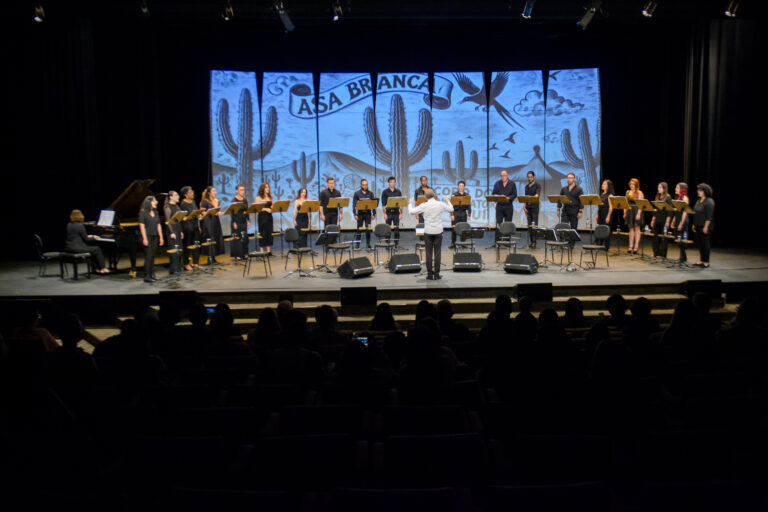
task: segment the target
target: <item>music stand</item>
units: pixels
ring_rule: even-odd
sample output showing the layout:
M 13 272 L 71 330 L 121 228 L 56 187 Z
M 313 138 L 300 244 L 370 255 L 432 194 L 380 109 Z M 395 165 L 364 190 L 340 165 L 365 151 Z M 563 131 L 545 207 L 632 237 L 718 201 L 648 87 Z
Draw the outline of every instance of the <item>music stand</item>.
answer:
M 337 198 L 329 198 L 328 205 L 324 208 L 329 209 L 337 209 L 339 213 L 339 218 L 341 216 L 343 208 L 348 207 L 350 203 L 350 198 L 346 197 L 346 198 L 339 197 Z M 341 218 L 339 219 L 337 223 L 341 230 Z
M 301 228 L 302 231 L 308 231 L 308 247 L 312 248 L 312 241 L 311 237 L 312 231 L 312 223 L 311 219 L 312 213 L 319 211 L 320 201 L 316 200 L 306 200 L 301 204 L 299 208 L 298 213 L 304 213 L 308 214 L 308 228 Z M 319 214 L 317 217 L 318 227 L 319 232 Z
M 281 243 L 281 255 L 285 254 L 284 253 L 284 240 L 283 217 L 283 213 L 287 212 L 289 208 L 290 204 L 290 200 L 278 200 L 272 204 L 271 210 L 273 215 L 276 213 L 280 213 L 280 230 L 276 233 L 273 228 L 272 236 L 279 236 Z
M 490 224 L 490 209 L 491 203 L 495 203 L 495 208 L 497 208 L 499 204 L 506 203 L 510 203 L 510 198 L 505 195 L 494 195 L 486 195 L 485 197 L 487 204 L 487 218 L 488 230 L 493 229 L 497 229 L 498 226 Z M 494 242 L 490 247 L 491 248 L 495 247 L 495 239 Z
M 604 204 L 598 195 L 582 195 L 579 199 L 582 206 L 589 207 L 588 213 L 589 223 L 589 229 L 591 233 L 591 243 L 594 244 L 594 227 L 592 222 L 593 216 L 593 206 L 601 206 Z
M 208 257 L 207 265 L 213 268 L 215 256 L 214 252 L 217 242 L 211 238 L 207 238 L 201 245 L 203 247 L 207 247 L 207 259 Z M 218 221 L 218 215 L 221 210 L 217 207 L 206 210 L 204 214 L 201 216 L 202 220 Z
M 615 210 L 630 210 L 631 208 L 629 204 L 628 199 L 624 196 L 612 196 L 608 198 L 610 206 Z M 616 256 L 620 256 L 620 243 L 616 243 Z M 617 226 L 616 235 L 620 234 L 621 220 L 618 221 Z
M 408 206 L 409 201 L 407 197 L 389 197 L 385 206 L 385 209 L 396 208 L 400 209 Z M 395 242 L 395 250 L 397 251 L 399 248 L 399 238 L 400 240 L 399 231 L 400 227 L 399 222 L 394 228 L 396 233 Z M 385 223 L 386 221 L 386 210 L 385 212 Z
M 170 235 L 169 238 L 167 252 L 171 258 L 177 259 L 180 267 L 181 267 L 182 249 L 182 242 L 180 238 L 176 239 L 172 248 L 170 246 Z M 179 211 L 166 221 L 167 226 L 175 226 L 181 223 L 184 219 L 186 215 L 186 211 Z
M 634 201 L 640 211 L 649 212 L 655 212 L 656 210 L 651 203 L 651 201 L 646 199 L 635 199 Z M 641 225 L 640 254 L 638 257 L 639 259 L 643 259 L 650 258 L 644 254 L 643 235 L 648 236 L 643 230 Z M 641 224 L 645 220 L 641 214 Z
M 541 239 L 545 240 L 545 258 L 539 265 L 544 268 L 548 267 L 547 263 L 550 262 L 556 265 L 556 261 L 548 259 L 548 251 L 550 246 L 560 246 L 561 250 L 566 244 L 558 240 L 557 234 L 554 228 L 536 228 L 535 231 L 537 239 Z
M 551 196 L 548 196 L 548 200 L 550 203 L 554 203 L 558 205 L 557 209 L 558 215 L 558 223 L 562 223 L 562 207 L 567 204 L 571 204 L 571 201 L 569 197 L 564 195 L 555 195 Z
M 358 216 L 363 213 L 368 211 L 372 212 L 371 226 L 367 227 L 363 226 L 359 226 L 357 230 L 361 238 L 355 241 L 359 251 L 362 240 L 362 232 L 367 230 L 371 231 L 373 228 L 373 217 L 378 206 L 379 198 L 374 198 L 372 199 L 361 199 L 356 203 L 355 208 L 356 213 Z
M 534 205 L 538 206 L 540 203 L 538 196 L 528 196 L 524 195 L 522 196 L 518 196 L 518 202 L 523 203 L 526 208 Z M 529 241 L 529 246 L 532 245 L 534 239 L 533 234 L 531 230 L 536 227 L 535 223 L 534 225 L 527 225 L 528 229 Z M 526 223 L 527 221 L 527 215 L 526 217 Z
M 332 232 L 330 233 L 323 231 L 319 236 L 315 243 L 316 246 L 323 246 L 323 250 L 324 254 L 323 263 L 314 268 L 315 271 L 323 270 L 328 273 L 334 273 L 326 263 L 327 259 L 327 246 L 331 244 L 337 243 L 340 232 Z
M 225 215 L 234 215 L 238 213 L 242 208 L 246 207 L 245 203 L 239 202 L 232 202 L 223 213 Z
M 582 269 L 584 268 L 572 261 L 572 245 L 581 240 L 580 236 L 576 229 L 557 229 L 557 234 L 559 241 L 568 242 L 568 248 L 569 260 L 567 265 L 563 268 L 561 263 L 561 271 L 576 271 L 576 267 Z M 561 261 L 562 263 L 562 251 L 561 253 Z

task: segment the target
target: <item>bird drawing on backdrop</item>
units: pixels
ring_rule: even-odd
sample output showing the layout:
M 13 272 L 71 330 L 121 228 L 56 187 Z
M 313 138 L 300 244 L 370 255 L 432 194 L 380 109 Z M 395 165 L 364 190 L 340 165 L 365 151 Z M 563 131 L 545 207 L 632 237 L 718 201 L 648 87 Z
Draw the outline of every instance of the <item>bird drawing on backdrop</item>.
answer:
M 505 141 L 509 141 L 510 143 L 515 144 L 514 136 L 515 136 L 517 132 L 512 132 L 506 139 L 502 139 Z
M 512 158 L 509 155 L 509 154 L 511 150 L 507 150 L 503 155 L 500 155 L 501 158 Z
M 493 107 L 506 123 L 513 127 L 513 123 L 524 129 L 523 125 L 518 122 L 507 109 L 496 100 L 506 86 L 508 79 L 508 72 L 498 73 L 491 84 L 488 104 Z M 459 86 L 468 96 L 466 96 L 458 103 L 471 102 L 478 104 L 475 110 L 482 108 L 485 112 L 487 110 L 486 101 L 485 85 L 484 81 L 482 89 L 476 85 L 464 73 L 454 73 L 453 75 Z
M 558 70 L 551 73 L 549 73 L 548 78 L 552 79 L 553 80 L 557 80 L 557 79 L 556 75 L 562 71 L 560 70 Z
M 495 141 L 491 147 L 489 147 L 489 150 L 499 150 L 498 146 L 497 148 Z

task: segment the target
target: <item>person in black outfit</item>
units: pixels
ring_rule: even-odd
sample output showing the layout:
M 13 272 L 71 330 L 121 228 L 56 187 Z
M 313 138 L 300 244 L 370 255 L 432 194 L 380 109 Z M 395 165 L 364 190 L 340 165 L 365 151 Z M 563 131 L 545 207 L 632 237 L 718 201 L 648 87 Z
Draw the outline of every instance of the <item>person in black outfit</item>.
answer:
M 454 206 L 454 210 L 451 215 L 451 219 L 454 225 L 460 222 L 469 222 L 471 217 L 471 204 L 466 206 Z M 458 181 L 458 191 L 452 195 L 462 197 L 471 195 L 465 190 L 465 181 Z M 451 243 L 450 248 L 454 248 L 456 240 L 456 232 L 453 228 L 451 236 Z
M 567 185 L 561 189 L 560 194 L 569 198 L 570 202 L 563 205 L 558 205 L 558 209 L 560 214 L 561 222 L 570 224 L 571 229 L 577 229 L 578 221 L 581 217 L 583 208 L 579 198 L 583 195 L 583 191 L 581 187 L 575 183 L 575 174 L 570 172 L 567 176 Z
M 169 254 L 169 273 L 172 275 L 181 272 L 181 260 L 183 240 L 183 232 L 181 223 L 168 224 L 168 234 L 167 238 L 169 250 L 175 250 L 176 252 Z M 180 198 L 178 192 L 171 190 L 168 194 L 166 203 L 164 207 L 164 214 L 166 219 L 166 223 L 181 210 L 179 203 Z
M 231 231 L 233 238 L 230 248 L 230 252 L 232 257 L 236 262 L 248 256 L 249 248 L 249 240 L 247 230 L 250 226 L 250 221 L 249 216 L 246 212 L 248 208 L 248 201 L 245 197 L 245 186 L 239 183 L 236 187 L 236 195 L 232 198 L 232 203 L 239 203 L 243 205 L 237 213 L 231 215 Z
M 361 240 L 361 233 L 360 228 L 364 226 L 370 227 L 372 222 L 375 218 L 376 210 L 357 211 L 356 205 L 359 200 L 364 199 L 374 199 L 374 195 L 368 188 L 368 184 L 367 180 L 363 179 L 361 181 L 361 189 L 355 192 L 353 196 L 353 210 L 355 213 L 355 217 L 357 224 L 358 231 L 355 236 L 355 250 L 360 250 Z M 370 243 L 370 230 L 366 229 L 365 231 L 366 239 L 366 246 L 368 251 L 372 251 Z
M 311 213 L 299 213 L 298 211 L 303 203 L 308 200 L 307 196 L 308 192 L 306 188 L 302 187 L 298 192 L 297 197 L 294 203 L 293 219 L 294 227 L 297 229 L 299 236 L 297 243 L 297 247 L 307 247 L 308 230 L 311 224 Z
M 103 253 L 99 247 L 89 243 L 95 237 L 86 233 L 84 223 L 84 215 L 80 210 L 76 209 L 70 213 L 70 221 L 67 225 L 66 230 L 66 238 L 64 251 L 74 253 L 89 253 L 97 269 L 95 273 L 104 274 L 110 273 L 106 267 Z
M 615 196 L 615 190 L 612 181 L 607 179 L 602 182 L 599 197 L 602 204 L 597 209 L 596 225 L 604 224 L 609 226 L 609 231 L 613 232 L 613 208 L 610 202 L 610 197 Z M 606 249 L 610 249 L 610 236 L 603 241 Z
M 258 230 L 261 237 L 259 247 L 262 252 L 270 252 L 273 241 L 272 233 L 274 228 L 273 223 L 272 206 L 273 200 L 270 187 L 266 182 L 261 182 L 255 202 L 260 203 L 264 203 L 264 207 L 259 213 L 257 219 Z
M 696 244 L 700 252 L 700 261 L 695 264 L 704 268 L 709 268 L 710 250 L 710 238 L 713 226 L 715 203 L 712 197 L 713 193 L 712 187 L 706 183 L 702 183 L 697 186 L 698 199 L 693 208 L 694 212 L 693 229 Z
M 499 237 L 499 225 L 503 222 L 508 221 L 512 221 L 514 213 L 514 205 L 513 203 L 517 196 L 517 190 L 516 186 L 512 181 L 508 179 L 508 172 L 503 169 L 500 173 L 501 179 L 496 182 L 492 190 L 492 195 L 503 195 L 509 197 L 509 202 L 505 203 L 497 203 L 496 208 L 496 225 L 495 240 L 497 241 Z
M 208 246 L 206 252 L 209 257 L 208 265 L 215 264 L 219 264 L 214 257 L 225 252 L 224 247 L 223 233 L 219 216 L 222 214 L 220 210 L 216 216 L 204 218 L 202 222 L 202 239 L 206 242 L 213 242 L 213 246 Z M 216 208 L 220 206 L 217 196 L 217 191 L 214 186 L 209 186 L 203 191 L 200 208 L 206 211 Z
M 529 205 L 525 202 L 523 205 L 524 212 L 526 216 L 529 232 L 529 247 L 535 249 L 536 247 L 536 240 L 531 237 L 531 227 L 538 227 L 539 213 L 539 204 L 533 204 Z M 535 172 L 530 169 L 527 173 L 528 182 L 525 187 L 525 196 L 540 197 L 541 187 L 535 178 Z
M 687 262 L 686 244 L 682 242 L 683 236 L 687 233 L 689 221 L 688 213 L 682 210 L 678 210 L 674 212 L 670 225 L 672 230 L 674 231 L 679 242 L 680 254 L 679 258 L 681 262 Z M 690 200 L 688 196 L 688 186 L 686 182 L 681 182 L 676 185 L 675 192 L 675 200 L 685 202 L 687 206 L 690 204 Z
M 341 197 L 341 192 L 335 188 L 335 179 L 331 177 L 327 177 L 327 189 L 320 192 L 319 196 L 320 206 L 320 210 L 319 210 L 321 218 L 324 222 L 324 226 L 333 225 L 340 226 L 342 219 L 343 212 L 338 208 L 328 208 L 328 203 L 331 198 L 337 198 Z
M 389 226 L 393 227 L 393 235 L 396 248 L 399 244 L 399 226 L 402 219 L 402 208 L 386 208 L 386 205 L 390 197 L 402 197 L 401 191 L 395 187 L 396 181 L 392 176 L 388 178 L 388 188 L 383 191 L 381 197 L 381 204 L 385 212 L 385 221 Z
M 666 234 L 671 222 L 671 215 L 666 211 L 658 210 L 654 212 L 652 224 L 654 236 L 653 241 L 653 252 L 655 260 L 661 260 L 667 257 L 668 240 Z M 665 202 L 671 206 L 672 202 L 672 198 L 668 191 L 668 184 L 665 182 L 660 182 L 657 187 L 657 193 L 654 201 Z
M 414 205 L 420 196 L 425 195 L 426 191 L 431 189 L 428 185 L 428 180 L 427 176 L 422 176 L 418 179 L 420 179 L 420 186 L 416 190 L 414 194 Z M 418 222 L 422 224 L 424 223 L 424 217 L 420 214 L 418 217 Z
M 139 219 L 139 226 L 142 239 L 142 244 L 144 248 L 145 261 L 144 266 L 145 271 L 144 282 L 153 282 L 158 280 L 154 272 L 154 260 L 158 247 L 164 244 L 162 229 L 159 220 L 159 215 L 157 211 L 157 201 L 154 196 L 150 195 L 145 197 L 140 208 Z
M 198 218 L 182 221 L 183 243 L 183 261 L 184 269 L 189 271 L 193 268 L 199 268 L 199 252 L 200 250 L 198 245 L 200 232 L 199 222 Z M 195 196 L 194 190 L 188 186 L 183 186 L 180 192 L 183 199 L 179 205 L 181 210 L 189 214 L 197 210 L 194 200 Z M 192 265 L 190 265 L 190 256 L 192 260 Z

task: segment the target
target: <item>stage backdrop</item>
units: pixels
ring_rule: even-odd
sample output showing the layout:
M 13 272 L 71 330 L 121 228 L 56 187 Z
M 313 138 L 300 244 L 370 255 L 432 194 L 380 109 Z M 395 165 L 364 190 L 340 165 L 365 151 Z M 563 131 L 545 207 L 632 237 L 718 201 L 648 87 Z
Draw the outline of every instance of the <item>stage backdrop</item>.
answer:
M 364 177 L 378 198 L 392 175 L 403 194 L 412 198 L 422 174 L 439 194 L 451 195 L 459 180 L 464 180 L 473 199 L 471 224 L 482 227 L 495 219 L 493 208 L 489 210 L 484 199 L 504 168 L 523 195 L 527 171 L 533 170 L 543 187 L 541 225 L 556 224 L 556 210 L 545 197 L 558 194 L 569 172 L 573 172 L 586 193 L 597 194 L 600 180 L 600 88 L 598 68 L 581 69 L 512 71 L 450 71 L 434 73 L 342 73 L 268 72 L 258 76 L 255 72 L 211 70 L 210 100 L 212 179 L 225 203 L 234 195 L 234 184 L 245 183 L 250 201 L 263 180 L 270 184 L 274 198 L 294 200 L 299 187 L 307 187 L 310 198 L 316 198 L 330 176 L 335 178 L 343 197 L 351 197 Z M 526 226 L 521 204 L 515 203 L 515 224 Z M 353 228 L 353 215 L 345 213 L 342 227 Z M 412 228 L 416 219 L 405 212 L 404 225 Z M 283 228 L 291 224 L 291 212 L 285 215 Z

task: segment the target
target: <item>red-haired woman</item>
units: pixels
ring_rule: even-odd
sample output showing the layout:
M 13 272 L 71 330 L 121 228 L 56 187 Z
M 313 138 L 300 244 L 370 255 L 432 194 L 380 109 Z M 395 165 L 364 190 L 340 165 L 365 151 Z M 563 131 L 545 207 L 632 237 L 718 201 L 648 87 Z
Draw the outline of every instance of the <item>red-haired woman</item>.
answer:
M 640 187 L 639 179 L 633 178 L 629 182 L 629 189 L 626 193 L 626 196 L 629 201 L 631 208 L 625 211 L 625 221 L 628 227 L 629 233 L 629 243 L 628 254 L 637 254 L 641 238 L 642 212 L 635 203 L 635 199 L 644 199 L 644 195 Z
M 100 274 L 106 274 L 110 272 L 105 265 L 105 259 L 103 253 L 99 247 L 89 243 L 95 236 L 87 234 L 84 225 L 84 215 L 80 210 L 76 209 L 71 212 L 69 218 L 70 222 L 66 226 L 66 240 L 64 250 L 68 252 L 77 253 L 89 253 L 97 269 L 96 272 Z

